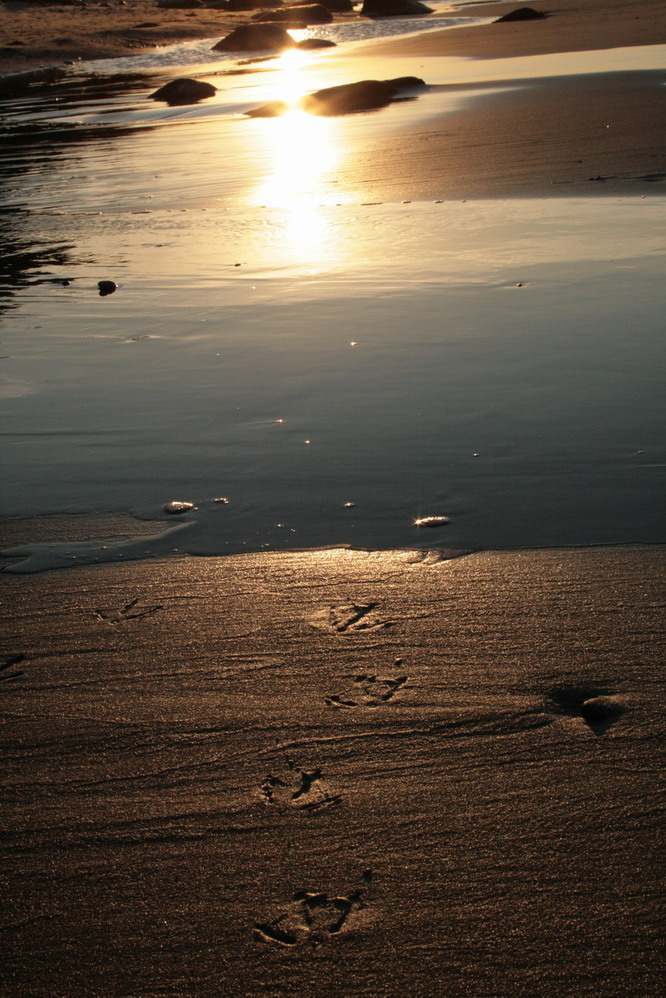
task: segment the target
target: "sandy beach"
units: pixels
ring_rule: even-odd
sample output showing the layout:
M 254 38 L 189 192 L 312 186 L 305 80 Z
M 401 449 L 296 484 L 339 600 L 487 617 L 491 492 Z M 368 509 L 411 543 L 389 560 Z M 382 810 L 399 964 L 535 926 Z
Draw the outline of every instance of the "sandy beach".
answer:
M 447 562 L 410 553 L 317 552 L 119 565 L 0 581 L 6 642 L 4 680 L 3 981 L 6 995 L 313 995 L 510 996 L 657 995 L 661 968 L 657 875 L 662 817 L 659 777 L 664 731 L 663 642 L 663 547 L 477 554 Z
M 657 998 L 664 969 L 659 871 L 663 849 L 664 591 L 666 548 L 660 543 L 502 550 L 354 550 L 341 548 L 193 557 L 131 547 L 148 529 L 128 513 L 4 518 L 0 547 L 106 540 L 74 568 L 13 575 L 23 554 L 7 556 L 0 576 L 2 733 L 2 992 L 10 998 L 260 998 L 395 998 L 585 998 Z M 451 95 L 484 92 L 437 115 L 419 117 L 419 104 L 407 105 L 398 128 L 367 130 L 343 162 L 335 182 L 372 203 L 437 199 L 658 198 L 666 175 L 664 70 L 561 71 L 558 55 L 666 44 L 666 4 L 658 0 L 537 0 L 544 20 L 422 33 L 336 51 L 331 72 L 372 72 L 385 60 L 419 74 L 422 60 L 451 59 Z M 189 39 L 216 38 L 247 17 L 202 10 L 166 11 L 137 2 L 65 6 L 7 2 L 0 5 L 0 75 L 5 78 L 78 59 L 114 58 Z M 662 466 L 632 438 L 621 442 L 643 474 Z M 55 174 L 47 205 L 49 225 L 74 224 L 59 206 Z M 517 4 L 467 4 L 453 13 L 498 16 Z M 531 57 L 554 56 L 552 75 L 531 76 Z M 85 304 L 97 326 L 127 321 L 101 315 Z M 115 563 L 92 563 L 116 544 Z M 165 286 L 182 287 L 163 262 Z M 103 353 L 102 377 L 117 377 Z M 651 353 L 632 327 L 635 350 Z M 597 437 L 608 434 L 601 407 Z

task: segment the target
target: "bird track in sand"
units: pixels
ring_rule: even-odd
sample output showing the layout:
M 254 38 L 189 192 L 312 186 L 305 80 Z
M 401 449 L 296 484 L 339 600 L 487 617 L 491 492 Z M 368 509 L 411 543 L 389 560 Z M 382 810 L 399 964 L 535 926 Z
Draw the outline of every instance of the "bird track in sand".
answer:
M 292 808 L 303 811 L 312 812 L 336 805 L 342 800 L 342 795 L 332 791 L 323 779 L 323 772 L 319 768 L 309 771 L 297 767 L 289 758 L 279 772 L 272 772 L 268 774 L 261 786 L 261 794 L 267 804 L 284 808 Z

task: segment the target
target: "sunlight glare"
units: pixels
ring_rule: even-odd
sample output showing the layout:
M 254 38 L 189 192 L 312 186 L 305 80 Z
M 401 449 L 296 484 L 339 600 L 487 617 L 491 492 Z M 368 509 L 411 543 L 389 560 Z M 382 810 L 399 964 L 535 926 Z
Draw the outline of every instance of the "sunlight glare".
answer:
M 309 261 L 326 254 L 325 239 L 328 225 L 321 208 L 326 198 L 325 183 L 340 156 L 333 142 L 334 121 L 310 115 L 297 108 L 293 108 L 282 116 L 265 120 L 264 137 L 267 144 L 267 174 L 252 194 L 252 202 L 283 211 L 284 233 L 292 248 L 300 254 L 307 253 Z M 281 99 L 287 99 L 287 88 L 280 91 Z

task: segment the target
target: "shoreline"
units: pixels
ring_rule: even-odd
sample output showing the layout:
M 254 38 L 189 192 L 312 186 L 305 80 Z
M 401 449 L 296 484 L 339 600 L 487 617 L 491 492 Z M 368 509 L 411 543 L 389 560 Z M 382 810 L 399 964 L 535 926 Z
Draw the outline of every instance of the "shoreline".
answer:
M 180 524 L 163 519 L 142 519 L 127 512 L 118 511 L 112 513 L 44 514 L 27 517 L 0 517 L 0 576 L 33 577 L 51 573 L 74 575 L 93 569 L 123 565 L 128 568 L 146 563 L 165 568 L 175 563 L 191 561 L 214 562 L 268 558 L 316 557 L 334 553 L 364 556 L 381 556 L 402 557 L 434 564 L 475 556 L 547 556 L 552 552 L 609 553 L 625 550 L 666 551 L 666 540 L 640 541 L 628 539 L 614 542 L 503 546 L 454 549 L 443 544 L 438 547 L 379 547 L 356 546 L 352 543 L 278 549 L 235 551 L 224 553 L 189 554 L 185 551 L 159 554 L 131 554 L 127 557 L 95 558 L 83 556 L 79 563 L 65 564 L 67 557 L 76 562 L 77 554 L 68 556 L 67 547 L 76 552 L 78 546 L 90 543 L 91 553 L 98 544 L 119 545 L 137 543 L 143 538 L 160 536 Z M 43 565 L 16 571 L 13 566 L 24 559 L 32 548 L 45 550 Z M 48 550 L 51 546 L 60 549 L 56 563 L 48 564 Z M 26 548 L 26 555 L 3 553 L 14 548 Z

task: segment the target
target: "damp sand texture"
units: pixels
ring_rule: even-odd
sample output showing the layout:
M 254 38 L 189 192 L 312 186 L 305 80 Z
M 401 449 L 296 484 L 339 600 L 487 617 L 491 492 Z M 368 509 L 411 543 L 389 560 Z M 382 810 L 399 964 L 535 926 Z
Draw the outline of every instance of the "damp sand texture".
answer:
M 5 703 L 2 875 L 4 897 L 2 991 L 17 998 L 112 996 L 414 996 L 649 996 L 660 991 L 658 887 L 661 751 L 664 737 L 663 632 L 664 547 L 483 553 L 445 562 L 432 553 L 328 551 L 116 564 L 29 577 L 0 576 L 6 644 L 0 672 Z

